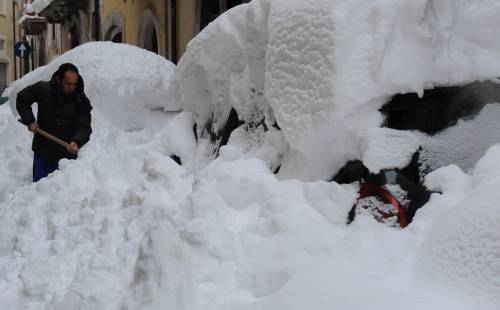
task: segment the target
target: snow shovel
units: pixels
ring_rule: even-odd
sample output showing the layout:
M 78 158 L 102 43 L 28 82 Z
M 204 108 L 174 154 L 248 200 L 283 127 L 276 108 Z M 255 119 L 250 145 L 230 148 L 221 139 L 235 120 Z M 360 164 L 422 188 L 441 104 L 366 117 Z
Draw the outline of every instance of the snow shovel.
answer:
M 66 142 L 54 136 L 39 128 L 36 128 L 35 130 L 35 134 L 39 134 L 52 141 L 67 149 L 69 147 L 69 143 Z M 23 124 L 20 119 L 19 122 Z
M 67 149 L 69 147 L 69 143 L 66 142 L 54 136 L 39 128 L 38 128 L 34 130 L 36 134 L 39 134 L 52 141 L 62 146 Z

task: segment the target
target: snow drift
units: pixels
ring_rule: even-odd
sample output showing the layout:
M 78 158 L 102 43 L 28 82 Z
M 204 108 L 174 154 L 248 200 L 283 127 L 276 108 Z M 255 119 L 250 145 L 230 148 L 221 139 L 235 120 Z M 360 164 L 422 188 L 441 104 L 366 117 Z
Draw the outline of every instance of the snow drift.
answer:
M 182 89 L 182 109 L 193 112 L 199 128 L 206 128 L 208 123 L 216 133 L 223 127 L 232 108 L 236 110 L 241 121 L 259 123 L 264 119 L 270 129 L 276 120 L 290 148 L 284 157 L 280 173 L 281 177 L 310 180 L 331 178 L 347 160 L 375 156 L 365 153 L 370 151 L 368 133 L 381 124 L 381 117 L 377 111 L 393 94 L 411 92 L 421 93 L 432 86 L 459 85 L 478 80 L 485 80 L 497 77 L 500 71 L 499 53 L 500 45 L 494 30 L 499 26 L 500 5 L 494 0 L 477 1 L 385 0 L 369 1 L 279 1 L 258 0 L 235 8 L 212 23 L 191 42 L 177 69 L 178 78 Z
M 9 99 L 11 106 L 15 112 L 15 99 L 18 91 L 32 83 L 42 80 L 50 80 L 52 75 L 62 63 L 69 62 L 74 63 L 79 69 L 85 83 L 86 92 L 93 106 L 95 107 L 117 126 L 126 130 L 137 130 L 153 124 L 159 120 L 158 113 L 151 113 L 152 108 L 163 110 L 169 105 L 176 101 L 175 83 L 172 83 L 174 76 L 174 65 L 164 58 L 153 53 L 145 53 L 142 49 L 130 45 L 107 42 L 94 42 L 85 44 L 69 51 L 45 66 L 38 68 L 21 79 L 13 83 L 4 92 Z

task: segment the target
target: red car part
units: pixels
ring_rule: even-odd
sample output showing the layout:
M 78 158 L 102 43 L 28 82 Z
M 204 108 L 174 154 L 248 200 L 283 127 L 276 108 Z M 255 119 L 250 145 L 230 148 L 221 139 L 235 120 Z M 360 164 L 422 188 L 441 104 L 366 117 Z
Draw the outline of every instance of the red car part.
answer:
M 408 221 L 404 209 L 394 196 L 389 192 L 383 188 L 375 184 L 369 183 L 362 183 L 360 187 L 359 196 L 358 200 L 372 196 L 377 196 L 383 199 L 383 201 L 390 204 L 396 208 L 397 212 L 398 222 L 401 228 L 408 226 Z

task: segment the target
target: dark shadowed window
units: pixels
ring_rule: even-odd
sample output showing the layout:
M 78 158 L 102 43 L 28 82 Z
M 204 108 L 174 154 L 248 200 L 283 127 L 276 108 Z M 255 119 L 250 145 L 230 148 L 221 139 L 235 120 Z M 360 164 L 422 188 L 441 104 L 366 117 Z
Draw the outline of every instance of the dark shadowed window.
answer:
M 7 64 L 3 63 L 0 63 L 0 94 L 1 94 L 6 85 Z
M 199 20 L 200 32 L 204 28 L 226 10 L 230 9 L 236 6 L 241 4 L 250 2 L 252 0 L 198 0 L 198 10 L 199 17 L 198 15 Z
M 201 3 L 200 29 L 202 29 L 206 27 L 210 22 L 214 20 L 219 16 L 220 12 L 219 0 L 202 0 Z
M 147 8 L 144 13 L 140 26 L 139 46 L 154 53 L 158 54 L 159 50 L 156 25 L 155 20 L 154 8 Z
M 158 49 L 157 34 L 155 25 L 151 23 L 147 29 L 146 35 L 144 44 L 145 42 L 144 48 L 150 51 L 158 54 Z

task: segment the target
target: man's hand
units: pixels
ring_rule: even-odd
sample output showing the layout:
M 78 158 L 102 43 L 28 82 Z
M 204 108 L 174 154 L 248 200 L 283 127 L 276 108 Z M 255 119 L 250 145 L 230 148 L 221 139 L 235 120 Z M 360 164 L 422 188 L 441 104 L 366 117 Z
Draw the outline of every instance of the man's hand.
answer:
M 36 133 L 36 131 L 39 127 L 39 125 L 35 122 L 32 123 L 28 125 L 28 130 L 31 132 Z
M 67 151 L 71 153 L 72 154 L 77 154 L 79 150 L 79 148 L 76 142 L 72 141 L 73 142 L 70 142 L 67 148 Z

